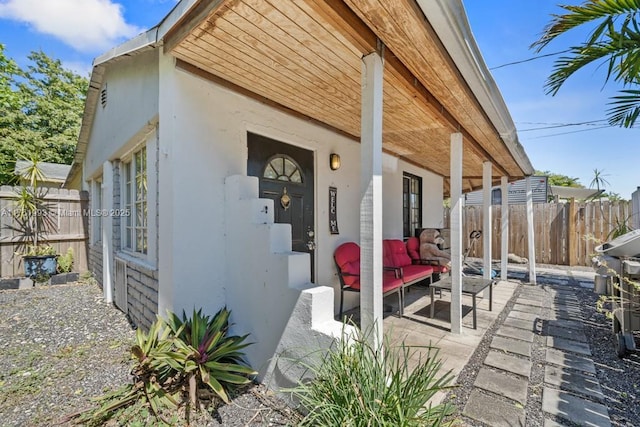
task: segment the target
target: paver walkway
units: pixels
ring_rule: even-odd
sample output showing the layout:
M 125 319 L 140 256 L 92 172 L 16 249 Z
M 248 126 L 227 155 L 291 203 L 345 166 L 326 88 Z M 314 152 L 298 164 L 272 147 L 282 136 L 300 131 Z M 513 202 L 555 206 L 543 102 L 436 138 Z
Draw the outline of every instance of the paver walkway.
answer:
M 597 377 L 588 342 L 583 330 L 581 310 L 571 283 L 571 276 L 538 276 L 538 286 L 523 285 L 512 308 L 498 329 L 490 344 L 490 349 L 476 378 L 473 389 L 463 411 L 465 416 L 492 426 L 537 425 L 541 420 L 527 420 L 527 408 L 541 407 L 544 414 L 544 426 L 580 425 L 606 427 L 611 425 L 604 399 Z M 533 354 L 535 360 L 543 363 L 532 363 Z

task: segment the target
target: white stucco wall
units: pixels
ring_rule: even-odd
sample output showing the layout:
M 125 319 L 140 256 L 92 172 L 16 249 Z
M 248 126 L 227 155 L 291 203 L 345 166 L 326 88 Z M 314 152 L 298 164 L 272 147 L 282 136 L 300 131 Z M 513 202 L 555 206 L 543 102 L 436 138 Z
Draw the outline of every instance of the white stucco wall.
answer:
M 195 305 L 214 312 L 225 303 L 224 287 L 228 268 L 251 268 L 251 261 L 227 259 L 224 246 L 216 243 L 225 236 L 224 199 L 224 178 L 236 174 L 247 175 L 247 131 L 315 151 L 316 187 L 316 283 L 336 287 L 335 300 L 339 298 L 338 283 L 333 260 L 333 251 L 340 243 L 359 240 L 359 143 L 322 127 L 289 115 L 174 67 L 171 58 L 161 58 L 160 95 L 160 272 L 161 282 L 160 309 L 189 310 Z M 389 238 L 402 238 L 402 173 L 405 171 L 423 177 L 423 222 L 425 226 L 440 226 L 442 221 L 442 178 L 386 155 L 384 179 L 384 237 Z M 338 187 L 338 215 L 339 235 L 330 235 L 328 220 L 328 186 Z M 332 151 L 341 155 L 342 167 L 335 172 L 329 169 L 329 155 Z M 350 295 L 349 306 L 357 303 L 357 295 Z
M 443 178 L 385 153 L 383 159 L 383 196 L 385 200 L 384 207 L 383 230 L 384 238 L 403 238 L 403 206 L 402 202 L 403 192 L 403 173 L 409 173 L 422 178 L 422 227 L 442 228 L 443 218 Z
M 140 138 L 150 130 L 146 124 L 154 120 L 158 113 L 158 52 L 154 50 L 138 54 L 131 57 L 123 58 L 114 63 L 107 64 L 101 90 L 106 86 L 107 102 L 105 108 L 98 102 L 85 158 L 83 175 L 85 180 L 99 176 L 104 161 L 116 159 L 128 149 L 133 144 L 140 142 Z

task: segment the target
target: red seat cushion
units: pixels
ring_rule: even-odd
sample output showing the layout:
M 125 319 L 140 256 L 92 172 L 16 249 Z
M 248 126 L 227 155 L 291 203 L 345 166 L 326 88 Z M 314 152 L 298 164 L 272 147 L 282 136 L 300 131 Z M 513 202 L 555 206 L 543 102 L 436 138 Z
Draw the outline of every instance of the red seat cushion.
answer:
M 360 276 L 360 246 L 353 242 L 348 242 L 339 246 L 334 253 L 334 258 L 342 276 L 342 281 L 345 286 L 357 290 L 361 289 Z M 396 289 L 402 286 L 403 282 L 402 278 L 396 277 L 395 271 L 383 271 L 383 293 Z
M 433 266 L 427 265 L 408 265 L 403 267 L 402 266 L 403 280 L 405 283 L 414 281 L 421 278 L 425 279 L 429 276 L 434 272 Z
M 434 273 L 447 273 L 449 272 L 449 268 L 445 265 L 432 265 L 433 269 L 434 269 Z
M 403 278 L 396 278 L 395 272 L 391 271 L 383 271 L 383 293 L 385 293 L 398 288 L 403 285 Z

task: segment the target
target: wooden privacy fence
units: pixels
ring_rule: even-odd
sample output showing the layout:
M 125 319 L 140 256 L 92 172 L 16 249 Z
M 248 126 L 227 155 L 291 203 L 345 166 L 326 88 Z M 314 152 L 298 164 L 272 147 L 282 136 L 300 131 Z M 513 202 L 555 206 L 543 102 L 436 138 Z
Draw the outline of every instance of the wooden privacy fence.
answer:
M 613 229 L 621 223 L 631 226 L 631 204 L 627 201 L 591 201 L 585 202 L 533 204 L 534 236 L 536 263 L 542 264 L 590 266 L 595 247 L 603 242 L 610 240 Z M 528 258 L 526 205 L 509 205 L 509 253 Z M 469 246 L 469 234 L 474 230 L 483 230 L 483 214 L 481 206 L 466 206 L 463 210 L 463 249 Z M 500 259 L 501 246 L 501 206 L 492 206 L 492 259 Z M 469 256 L 476 257 L 483 257 L 483 243 L 481 238 L 475 244 Z M 449 227 L 449 210 L 445 209 L 444 221 L 445 227 Z
M 87 271 L 87 253 L 89 212 L 88 207 L 88 193 L 75 190 L 49 188 L 45 199 L 48 207 L 47 211 L 49 228 L 44 236 L 47 244 L 53 246 L 59 254 L 64 254 L 70 246 L 74 252 L 74 271 Z M 24 276 L 23 267 L 20 256 L 16 254 L 23 244 L 21 240 L 20 233 L 12 228 L 18 226 L 13 216 L 16 192 L 21 187 L 0 186 L 0 274 L 1 278 Z

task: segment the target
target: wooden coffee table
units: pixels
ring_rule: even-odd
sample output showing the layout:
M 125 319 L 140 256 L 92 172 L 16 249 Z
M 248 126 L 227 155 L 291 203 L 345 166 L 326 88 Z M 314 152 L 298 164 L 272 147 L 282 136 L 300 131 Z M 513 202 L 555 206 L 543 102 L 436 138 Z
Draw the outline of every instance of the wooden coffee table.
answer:
M 489 311 L 492 311 L 492 291 L 495 280 L 474 276 L 462 276 L 462 293 L 464 294 L 471 295 L 472 301 L 473 329 L 477 329 L 476 302 L 476 296 L 481 292 L 488 287 L 489 289 Z M 451 277 L 446 277 L 437 282 L 429 285 L 431 302 L 430 311 L 430 317 L 433 318 L 435 313 L 434 306 L 434 297 L 435 290 L 444 290 L 451 291 L 452 287 Z

